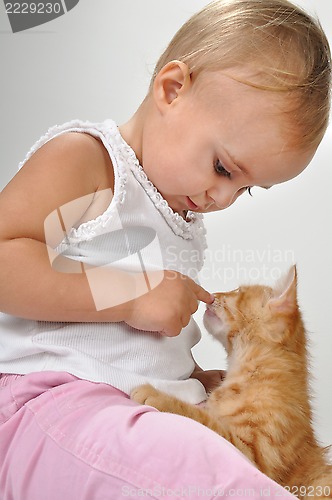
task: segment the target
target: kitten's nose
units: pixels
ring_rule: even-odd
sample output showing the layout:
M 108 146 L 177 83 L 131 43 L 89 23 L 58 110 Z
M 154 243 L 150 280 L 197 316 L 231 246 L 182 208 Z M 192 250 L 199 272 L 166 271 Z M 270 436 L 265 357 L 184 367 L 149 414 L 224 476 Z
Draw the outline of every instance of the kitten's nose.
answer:
M 222 294 L 220 293 L 213 293 L 214 297 L 214 302 L 211 304 L 207 304 L 206 306 L 207 310 L 214 312 L 215 312 L 218 307 L 220 307 L 222 300 Z

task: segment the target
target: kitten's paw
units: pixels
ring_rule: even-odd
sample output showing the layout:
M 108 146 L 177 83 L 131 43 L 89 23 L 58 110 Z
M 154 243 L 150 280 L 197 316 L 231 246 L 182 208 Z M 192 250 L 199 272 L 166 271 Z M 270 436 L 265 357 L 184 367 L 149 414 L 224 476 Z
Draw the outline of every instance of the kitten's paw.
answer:
M 149 384 L 145 384 L 138 387 L 133 390 L 130 396 L 132 400 L 133 400 L 138 403 L 147 405 L 154 406 L 152 403 L 152 399 L 156 397 L 158 395 L 158 391 L 153 387 Z

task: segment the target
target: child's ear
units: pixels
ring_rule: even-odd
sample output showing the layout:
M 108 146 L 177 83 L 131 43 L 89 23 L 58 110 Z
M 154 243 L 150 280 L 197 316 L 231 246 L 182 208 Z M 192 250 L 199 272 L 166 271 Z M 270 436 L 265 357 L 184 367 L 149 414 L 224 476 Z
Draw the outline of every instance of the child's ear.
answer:
M 296 267 L 294 264 L 289 270 L 287 274 L 281 282 L 275 287 L 273 297 L 268 301 L 269 306 L 273 311 L 287 314 L 295 311 L 297 307 L 297 274 Z
M 174 60 L 166 64 L 158 73 L 155 78 L 153 86 L 153 97 L 158 108 L 161 112 L 176 100 L 176 99 L 190 88 L 192 84 L 189 69 L 187 65 L 180 61 Z

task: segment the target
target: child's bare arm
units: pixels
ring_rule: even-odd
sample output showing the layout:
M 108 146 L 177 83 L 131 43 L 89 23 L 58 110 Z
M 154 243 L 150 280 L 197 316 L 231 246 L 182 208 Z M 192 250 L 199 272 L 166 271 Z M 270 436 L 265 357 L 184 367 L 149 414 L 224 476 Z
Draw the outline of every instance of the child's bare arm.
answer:
M 76 321 L 81 320 L 92 321 L 96 311 L 85 274 L 62 273 L 55 271 L 51 266 L 45 242 L 44 227 L 45 220 L 50 213 L 67 203 L 95 192 L 105 180 L 106 161 L 102 147 L 97 140 L 90 136 L 83 134 L 68 133 L 53 139 L 36 152 L 12 180 L 0 195 L 0 311 L 28 318 L 64 321 Z M 81 206 L 81 213 L 72 214 L 72 226 L 80 218 L 87 207 Z M 88 195 L 85 202 L 89 202 Z
M 73 200 L 82 199 L 78 212 L 72 211 L 70 225 L 78 223 L 91 201 L 91 195 L 98 190 L 113 189 L 113 169 L 106 151 L 99 141 L 88 135 L 69 133 L 52 140 L 36 152 L 0 195 L 0 311 L 31 319 L 54 321 L 125 321 L 137 328 L 152 330 L 164 330 L 165 335 L 177 335 L 197 308 L 197 300 L 210 301 L 210 295 L 188 278 L 183 277 L 178 273 L 166 273 L 163 281 L 154 290 L 132 301 L 97 312 L 86 275 L 80 272 L 59 272 L 51 266 L 45 242 L 44 223 L 49 214 Z M 130 276 L 118 274 L 109 277 L 112 281 L 112 288 L 116 294 L 119 281 L 127 280 L 130 288 Z

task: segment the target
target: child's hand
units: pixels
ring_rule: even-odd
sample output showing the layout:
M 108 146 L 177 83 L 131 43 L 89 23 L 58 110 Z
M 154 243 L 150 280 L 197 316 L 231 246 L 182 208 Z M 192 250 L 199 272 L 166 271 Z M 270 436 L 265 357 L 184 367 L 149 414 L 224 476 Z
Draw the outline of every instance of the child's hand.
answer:
M 214 297 L 212 295 L 188 277 L 174 271 L 169 271 L 165 270 L 162 282 L 156 287 L 149 292 L 128 303 L 126 317 L 124 320 L 127 324 L 137 329 L 151 331 L 157 331 L 165 335 L 170 337 L 178 335 L 184 327 L 188 325 L 192 314 L 196 312 L 198 308 L 198 301 L 202 301 L 209 304 L 213 303 Z
M 205 388 L 207 393 L 211 392 L 215 388 L 219 387 L 226 375 L 226 371 L 222 370 L 209 370 L 205 371 L 200 369 L 196 369 L 192 374 L 191 377 L 199 380 L 203 384 Z

